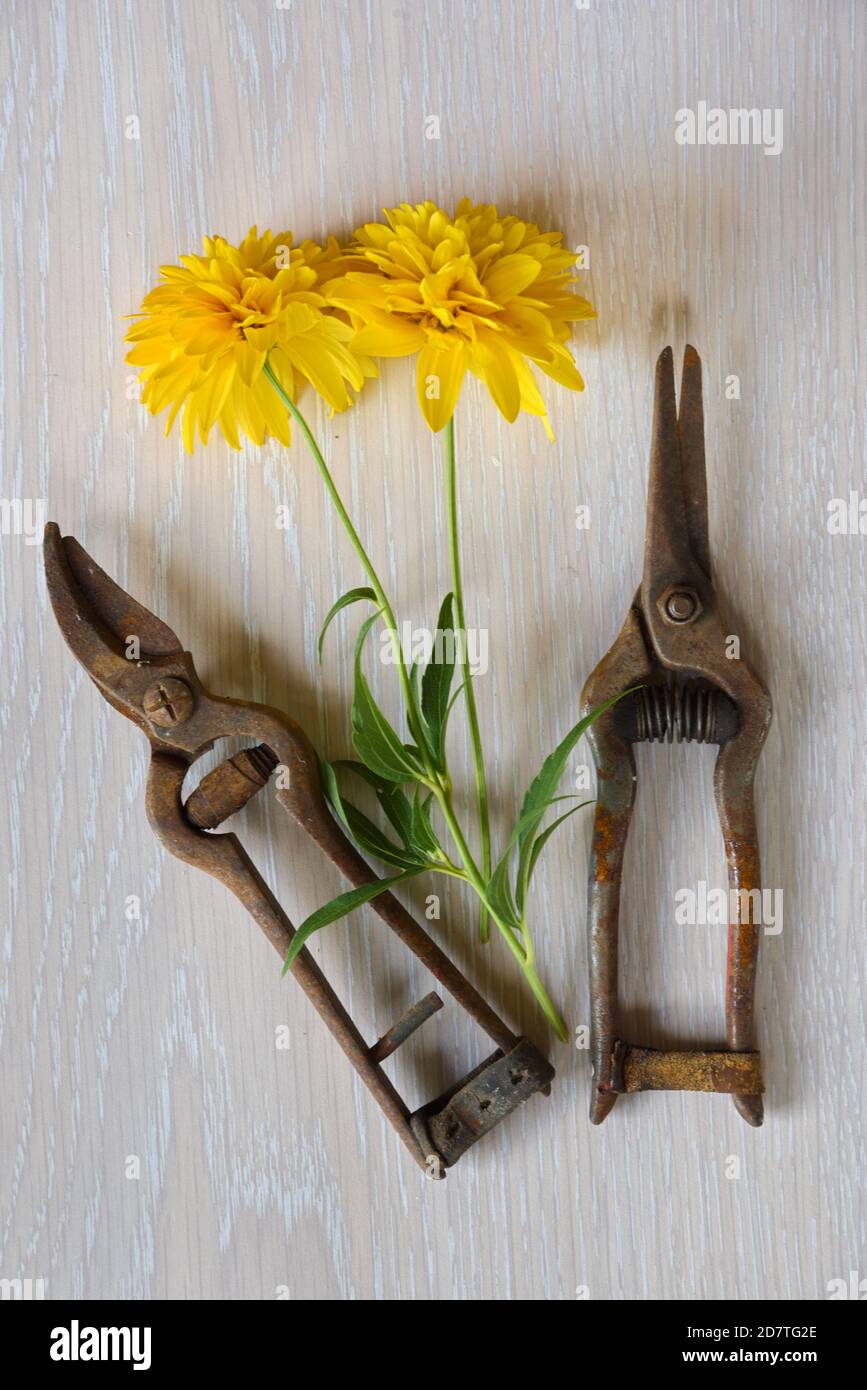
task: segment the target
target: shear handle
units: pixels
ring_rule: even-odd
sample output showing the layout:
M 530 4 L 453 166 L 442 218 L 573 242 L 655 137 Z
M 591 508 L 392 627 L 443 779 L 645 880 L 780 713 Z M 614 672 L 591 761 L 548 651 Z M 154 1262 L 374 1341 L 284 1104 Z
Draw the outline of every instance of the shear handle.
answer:
M 260 704 L 210 695 L 198 678 L 193 659 L 170 628 L 122 590 L 72 537 L 62 537 L 56 523 L 47 523 L 43 544 L 47 586 L 54 613 L 68 646 L 107 700 L 144 732 L 154 750 L 191 764 L 221 738 L 246 737 L 270 750 L 275 761 L 281 763 L 289 784 L 278 789 L 278 799 L 353 884 L 360 887 L 378 878 L 345 837 L 324 802 L 316 753 L 300 726 L 282 712 Z M 505 1053 L 519 1040 L 440 949 L 389 892 L 374 899 L 373 909 Z M 129 637 L 137 637 L 138 656 L 129 656 Z
M 750 1051 L 754 1046 L 754 997 L 760 930 L 753 907 L 753 893 L 761 886 L 761 871 L 753 793 L 753 776 L 755 761 L 764 738 L 767 725 L 760 722 L 760 712 L 766 708 L 770 720 L 770 703 L 754 710 L 752 723 L 734 739 L 720 749 L 714 775 L 715 798 L 724 840 L 727 865 L 730 909 L 729 916 L 726 991 L 727 1043 L 734 1052 Z M 733 1098 L 736 1109 L 751 1126 L 759 1127 L 763 1120 L 762 1096 L 735 1092 Z M 757 747 L 754 755 L 750 749 L 749 740 Z
M 172 752 L 192 761 L 221 737 L 243 737 L 265 746 L 281 767 L 283 785 L 277 787 L 276 798 L 355 888 L 375 882 L 378 877 L 342 832 L 328 808 L 322 792 L 317 754 L 299 726 L 281 711 L 262 705 L 213 697 L 202 687 L 186 654 L 182 654 L 190 663 L 182 668 L 194 696 L 194 711 L 186 723 L 166 733 Z M 513 1048 L 518 1039 L 439 947 L 390 892 L 383 892 L 373 899 L 370 906 L 505 1053 Z M 178 816 L 187 819 L 179 809 Z
M 206 832 L 193 827 L 184 816 L 181 803 L 182 787 L 188 768 L 186 761 L 166 753 L 155 752 L 152 756 L 146 790 L 146 811 L 151 828 L 164 847 L 178 859 L 204 870 L 230 889 L 251 915 L 282 959 L 286 956 L 296 931 L 234 834 Z M 307 949 L 301 949 L 290 970 L 321 1017 L 419 1167 L 427 1170 L 427 1155 L 422 1152 L 410 1125 L 410 1112 L 382 1069 L 372 1061 L 367 1043 Z
M 591 1032 L 593 1055 L 593 1088 L 590 1113 L 591 1123 L 600 1124 L 612 1109 L 618 1095 L 617 1052 L 619 1038 L 618 969 L 619 915 L 623 859 L 634 803 L 637 779 L 633 746 L 617 733 L 613 706 L 591 724 L 587 732 L 597 772 L 597 796 L 588 887 L 589 962 L 591 995 Z M 642 632 L 637 595 L 616 642 L 586 682 L 582 696 L 582 714 L 587 715 L 593 709 L 646 680 L 652 671 Z
M 730 920 L 726 993 L 727 1044 L 731 1053 L 748 1054 L 750 1060 L 724 1067 L 717 1053 L 663 1053 L 633 1048 L 621 1040 L 618 1012 L 618 940 L 622 867 L 634 801 L 636 778 L 633 744 L 619 733 L 615 705 L 587 729 L 597 771 L 598 794 L 589 879 L 589 937 L 594 1086 L 590 1119 L 598 1124 L 607 1116 L 620 1092 L 652 1088 L 726 1090 L 743 1118 L 754 1127 L 763 1122 L 759 1055 L 754 1052 L 754 990 L 760 926 L 740 908 L 761 882 L 753 797 L 753 772 L 770 720 L 770 698 L 743 662 L 729 662 L 725 673 L 727 689 L 738 708 L 738 729 L 721 743 L 714 776 L 715 797 L 727 858 L 729 888 L 739 906 Z M 615 644 L 586 682 L 581 702 L 584 713 L 659 673 L 655 653 L 647 651 L 639 593 Z M 749 1085 L 737 1090 L 739 1078 Z

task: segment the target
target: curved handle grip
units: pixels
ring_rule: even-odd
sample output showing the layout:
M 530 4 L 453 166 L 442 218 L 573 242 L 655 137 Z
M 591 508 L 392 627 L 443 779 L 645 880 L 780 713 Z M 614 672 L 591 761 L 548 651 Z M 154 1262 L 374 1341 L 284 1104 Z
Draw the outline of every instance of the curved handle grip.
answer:
M 600 1124 L 625 1086 L 623 1072 L 627 1046 L 619 1037 L 617 978 L 620 893 L 623 859 L 634 799 L 636 774 L 631 742 L 617 734 L 614 715 L 609 711 L 587 730 L 597 768 L 598 792 L 588 898 L 594 1086 L 590 1120 Z M 759 855 L 753 801 L 753 782 L 756 763 L 770 723 L 771 699 L 762 684 L 741 661 L 723 662 L 711 673 L 737 710 L 738 728 L 720 747 L 714 779 L 715 796 L 727 859 L 729 888 L 737 893 L 738 911 L 730 922 L 726 997 L 727 1043 L 731 1052 L 753 1053 L 754 993 L 759 931 L 754 912 L 739 909 L 760 886 Z M 643 643 L 637 599 L 615 644 L 587 681 L 581 700 L 584 711 L 645 680 L 650 673 L 650 659 Z M 733 1093 L 734 1104 L 746 1122 L 758 1127 L 763 1115 L 761 1095 L 754 1090 Z
M 328 807 L 322 791 L 317 754 L 299 725 L 281 711 L 255 703 L 213 698 L 199 685 L 195 712 L 186 726 L 171 731 L 173 743 L 192 760 L 221 737 L 248 737 L 269 748 L 280 766 L 283 784 L 277 788 L 276 798 L 355 887 L 373 883 L 378 877 L 343 833 Z M 517 1037 L 439 947 L 389 891 L 374 898 L 369 905 L 502 1050 L 507 1053 L 517 1044 Z M 220 866 L 208 869 L 220 877 Z M 177 811 L 178 819 L 185 820 L 183 812 Z
M 761 891 L 761 871 L 753 793 L 753 779 L 757 749 L 748 729 L 720 749 L 714 777 L 714 791 L 726 852 L 730 910 L 729 914 L 726 998 L 727 1044 L 733 1052 L 751 1051 L 754 1046 L 754 994 L 760 934 L 753 894 Z M 736 1109 L 749 1124 L 757 1128 L 763 1121 L 762 1095 L 737 1093 L 733 1098 Z M 761 729 L 760 748 L 766 725 Z
M 151 759 L 146 790 L 146 806 L 149 823 L 158 839 L 174 856 L 211 874 L 233 892 L 255 921 L 281 958 L 285 958 L 295 932 L 289 919 L 234 834 L 209 832 L 193 827 L 183 814 L 181 796 L 187 765 L 176 757 L 155 752 Z M 290 970 L 367 1088 L 371 1092 L 416 1163 L 424 1169 L 427 1161 L 411 1128 L 408 1108 L 381 1068 L 372 1061 L 367 1043 L 306 947 L 300 951 Z
M 617 1099 L 615 1046 L 618 1040 L 618 926 L 623 859 L 637 784 L 633 746 L 616 732 L 613 707 L 588 727 L 587 736 L 593 753 L 597 776 L 597 800 L 588 887 L 589 960 L 593 1062 L 593 1087 L 590 1111 L 591 1123 L 601 1124 Z M 582 691 L 582 710 L 584 714 L 643 681 L 649 676 L 649 661 L 641 630 L 636 599 L 613 646 L 591 674 Z
M 634 758 L 630 745 L 624 745 L 619 753 L 610 745 L 622 742 L 613 733 L 610 739 L 599 738 L 597 752 L 598 798 L 595 815 L 588 893 L 589 956 L 593 1061 L 593 1088 L 590 1111 L 591 1123 L 600 1124 L 614 1106 L 618 1092 L 615 1088 L 616 1046 L 619 1036 L 618 1005 L 618 945 L 619 913 L 623 860 L 634 801 L 636 778 Z M 605 759 L 600 763 L 598 754 L 605 748 Z

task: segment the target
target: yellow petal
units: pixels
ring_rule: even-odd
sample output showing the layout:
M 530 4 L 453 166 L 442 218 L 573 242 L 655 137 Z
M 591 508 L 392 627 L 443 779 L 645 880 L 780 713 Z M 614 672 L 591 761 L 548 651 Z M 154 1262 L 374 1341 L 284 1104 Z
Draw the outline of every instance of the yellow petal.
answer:
M 467 365 L 467 352 L 463 340 L 459 338 L 452 339 L 449 346 L 443 346 L 439 336 L 431 336 L 419 353 L 416 366 L 416 381 L 418 401 L 423 415 L 431 430 L 438 433 L 448 422 L 454 413 Z
M 343 377 L 358 391 L 362 388 L 366 376 L 358 357 L 338 341 L 333 341 L 328 334 L 316 335 L 325 338 L 329 355 Z
M 250 387 L 254 384 L 266 360 L 266 353 L 257 349 L 245 340 L 239 340 L 234 346 L 233 355 L 240 377 L 245 386 Z
M 255 350 L 259 352 L 268 352 L 274 345 L 277 339 L 277 324 L 272 322 L 266 325 L 257 327 L 246 327 L 243 332 L 247 343 Z
M 269 354 L 268 362 L 281 387 L 291 400 L 295 401 L 295 379 L 292 365 L 283 350 L 278 346 Z
M 188 355 L 203 355 L 220 349 L 230 345 L 235 331 L 227 327 L 223 320 L 219 319 L 200 320 L 200 325 L 196 326 L 184 345 L 184 352 Z M 186 336 L 186 328 L 179 323 L 177 337 Z
M 486 274 L 483 281 L 486 296 L 500 303 L 506 302 L 520 293 L 537 278 L 541 268 L 540 263 L 535 257 L 519 254 L 501 256 Z
M 165 436 L 168 436 L 176 418 L 178 413 L 184 404 L 185 397 L 181 396 L 172 404 L 167 417 L 164 432 Z
M 520 386 L 522 410 L 541 418 L 547 436 L 550 442 L 554 442 L 555 438 L 544 401 L 539 390 L 531 369 L 525 359 L 513 351 L 512 358 Z
M 351 402 L 342 375 L 327 344 L 310 334 L 291 339 L 283 348 L 289 360 L 311 383 L 316 391 L 337 411 L 345 410 Z
M 144 366 L 164 362 L 167 354 L 166 346 L 163 340 L 140 342 L 128 352 L 125 359 L 128 364 L 138 366 Z
M 236 375 L 228 396 L 219 416 L 218 423 L 223 436 L 226 441 L 232 449 L 239 450 L 241 446 L 238 430 L 238 412 L 235 397 L 236 392 L 246 389 Z
M 426 336 L 417 324 L 380 311 L 376 313 L 374 321 L 370 322 L 353 337 L 351 345 L 354 352 L 375 356 L 406 356 L 425 346 Z
M 185 452 L 192 454 L 195 440 L 197 417 L 197 408 L 195 395 L 191 395 L 187 400 L 182 423 L 182 435 Z
M 553 318 L 568 322 L 594 319 L 598 314 L 589 301 L 575 294 L 563 294 L 558 296 L 546 304 L 545 311 L 549 318 Z
M 486 332 L 478 334 L 474 354 L 474 366 L 481 372 L 482 378 L 496 405 L 508 422 L 513 422 L 519 413 L 521 402 L 521 393 L 515 366 L 516 357 L 495 333 Z
M 288 446 L 291 440 L 290 419 L 285 407 L 266 378 L 262 375 L 252 391 L 248 394 L 248 398 L 258 409 L 269 432 L 281 442 Z
M 584 381 L 574 364 L 568 349 L 555 345 L 551 350 L 552 356 L 548 359 L 538 359 L 537 366 L 551 378 L 569 389 L 580 391 L 584 391 Z
M 237 421 L 241 429 L 256 445 L 264 444 L 267 432 L 265 417 L 256 400 L 256 394 L 265 379 L 260 376 L 255 388 L 246 388 L 236 381 L 233 398 Z M 268 392 L 277 399 L 271 387 L 265 382 Z
M 280 334 L 283 338 L 297 334 L 304 333 L 317 326 L 322 316 L 313 308 L 302 302 L 290 302 L 282 308 L 279 319 Z
M 517 353 L 512 352 L 512 363 L 518 380 L 520 393 L 521 409 L 529 413 L 545 418 L 547 417 L 547 410 L 532 371 L 525 359 Z
M 206 434 L 210 430 L 221 411 L 232 384 L 236 369 L 234 359 L 228 355 L 217 363 L 196 393 L 196 397 L 198 405 L 200 433 Z
M 154 373 L 142 391 L 142 400 L 154 414 L 159 413 L 169 401 L 177 399 L 182 403 L 185 396 L 193 387 L 199 376 L 199 368 L 196 362 L 183 356 Z

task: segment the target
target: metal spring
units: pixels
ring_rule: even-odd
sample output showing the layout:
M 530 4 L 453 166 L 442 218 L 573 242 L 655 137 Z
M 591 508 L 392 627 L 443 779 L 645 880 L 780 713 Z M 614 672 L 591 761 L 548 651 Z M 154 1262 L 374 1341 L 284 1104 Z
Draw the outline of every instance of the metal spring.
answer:
M 712 743 L 717 741 L 718 692 L 715 688 L 697 683 L 689 684 L 668 683 L 643 686 L 636 694 L 634 740 L 655 742 L 691 741 Z
M 261 744 L 245 750 L 250 762 L 263 780 L 263 784 L 268 781 L 279 760 L 273 752 L 267 745 Z

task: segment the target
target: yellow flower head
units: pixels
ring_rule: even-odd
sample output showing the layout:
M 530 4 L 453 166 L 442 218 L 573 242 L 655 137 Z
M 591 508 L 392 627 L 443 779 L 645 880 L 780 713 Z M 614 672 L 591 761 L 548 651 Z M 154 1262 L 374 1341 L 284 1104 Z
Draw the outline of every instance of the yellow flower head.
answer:
M 293 248 L 291 232 L 259 235 L 254 225 L 237 248 L 220 236 L 205 237 L 203 254 L 180 257 L 181 264 L 161 267 L 161 282 L 147 294 L 126 339 L 133 345 L 126 360 L 140 369 L 143 402 L 155 416 L 168 406 L 167 433 L 183 407 L 182 431 L 185 448 L 191 453 L 197 432 L 203 444 L 216 423 L 232 448 L 240 448 L 239 432 L 261 445 L 269 434 L 288 445 L 290 438 L 288 413 L 262 371 L 266 360 L 292 400 L 306 380 L 336 412 L 344 410 L 353 400 L 348 387 L 360 390 L 365 376 L 376 375 L 374 366 L 351 349 L 352 328 L 325 298 L 324 287 L 349 264 L 333 237 L 324 248 L 308 240 Z
M 575 255 L 563 247 L 561 233 L 541 233 L 538 227 L 514 216 L 500 217 L 494 205 L 477 205 L 464 198 L 451 216 L 431 202 L 385 210 L 388 223 L 369 223 L 355 233 L 356 266 L 328 286 L 329 301 L 344 310 L 358 330 L 350 343 L 354 351 L 375 356 L 402 356 L 417 352 L 417 394 L 422 412 L 432 430 L 440 430 L 452 417 L 467 368 L 483 381 L 501 412 L 510 423 L 523 410 L 541 417 L 552 438 L 546 409 L 529 362 L 570 390 L 584 389 L 567 344 L 570 321 L 596 317 L 590 303 L 570 291 Z

